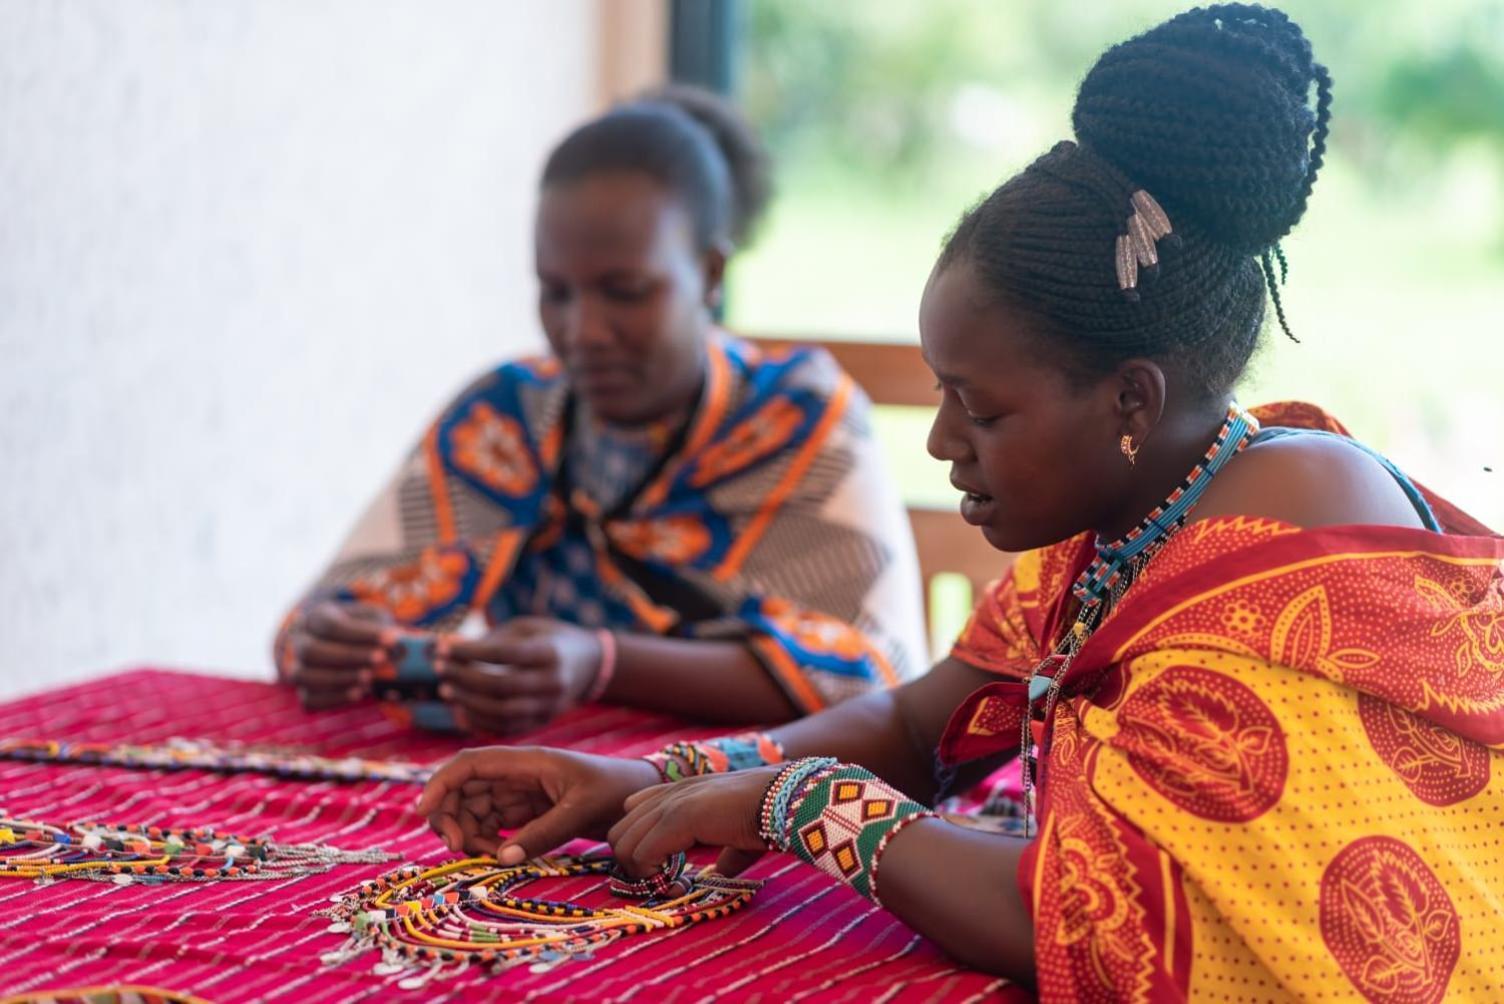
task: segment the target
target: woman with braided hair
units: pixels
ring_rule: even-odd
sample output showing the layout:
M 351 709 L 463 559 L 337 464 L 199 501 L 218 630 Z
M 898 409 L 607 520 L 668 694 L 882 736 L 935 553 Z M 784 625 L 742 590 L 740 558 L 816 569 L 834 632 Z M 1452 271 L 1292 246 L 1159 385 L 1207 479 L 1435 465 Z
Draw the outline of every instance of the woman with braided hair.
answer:
M 1257 342 L 1269 299 L 1282 329 L 1280 241 L 1302 217 L 1325 155 L 1332 82 L 1297 25 L 1276 10 L 1237 4 L 1191 10 L 1107 51 L 1083 80 L 1072 118 L 1077 140 L 1057 145 L 967 213 L 946 243 L 926 287 L 920 314 L 923 350 L 944 391 L 928 449 L 951 466 L 963 513 L 997 549 L 1024 552 L 982 600 L 950 655 L 920 679 L 763 734 L 676 745 L 636 763 L 547 750 L 471 749 L 440 769 L 419 803 L 449 846 L 516 861 L 577 835 L 604 831 L 624 869 L 674 881 L 683 851 L 698 843 L 723 847 L 719 868 L 737 872 L 768 849 L 793 854 L 849 883 L 966 963 L 1036 986 L 1041 999 L 1068 1001 L 1353 997 L 1392 1002 L 1497 997 L 1504 860 L 1495 835 L 1504 815 L 1504 540 L 1421 488 L 1309 404 L 1243 410 L 1230 393 Z M 1015 833 L 995 833 L 935 814 L 928 807 L 1012 758 L 1022 801 Z

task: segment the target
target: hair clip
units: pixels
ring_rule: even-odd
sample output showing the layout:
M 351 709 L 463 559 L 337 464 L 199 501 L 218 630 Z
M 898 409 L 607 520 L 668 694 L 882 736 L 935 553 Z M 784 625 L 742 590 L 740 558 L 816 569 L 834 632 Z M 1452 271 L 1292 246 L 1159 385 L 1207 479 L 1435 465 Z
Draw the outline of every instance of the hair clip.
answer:
M 1158 263 L 1157 241 L 1174 234 L 1168 217 L 1156 200 L 1143 189 L 1132 192 L 1131 199 L 1133 210 L 1126 223 L 1126 232 L 1118 236 L 1116 242 L 1115 264 L 1119 287 L 1130 301 L 1138 300 L 1137 286 L 1140 268 L 1156 268 Z

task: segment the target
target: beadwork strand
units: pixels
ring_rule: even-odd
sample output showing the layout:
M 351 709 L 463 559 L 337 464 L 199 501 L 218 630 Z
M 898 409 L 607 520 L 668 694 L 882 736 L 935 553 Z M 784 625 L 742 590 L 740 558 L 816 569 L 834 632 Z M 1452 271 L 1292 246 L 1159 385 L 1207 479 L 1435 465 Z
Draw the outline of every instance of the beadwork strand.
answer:
M 0 739 L 0 759 L 39 763 L 55 763 L 172 771 L 194 769 L 228 774 L 255 773 L 287 779 L 350 782 L 426 783 L 431 769 L 403 761 L 378 761 L 353 757 L 333 758 L 283 748 L 240 745 L 175 737 L 160 743 L 96 743 L 24 738 Z
M 0 878 L 26 878 L 45 885 L 60 879 L 87 879 L 121 884 L 286 879 L 325 872 L 336 865 L 386 863 L 398 856 L 378 851 L 350 852 L 323 845 L 284 845 L 262 837 L 245 837 L 221 833 L 211 828 L 171 828 L 148 825 L 113 825 L 82 821 L 66 825 L 13 818 L 0 809 Z
M 463 859 L 434 867 L 408 866 L 362 884 L 356 891 L 333 898 L 334 905 L 316 913 L 331 920 L 329 931 L 348 935 L 345 945 L 322 956 L 325 965 L 340 965 L 372 950 L 381 954 L 372 971 L 379 976 L 405 975 L 397 986 L 410 990 L 478 965 L 497 973 L 526 963 L 539 973 L 568 960 L 587 958 L 595 951 L 623 937 L 650 931 L 673 929 L 722 917 L 743 906 L 760 886 L 760 882 L 725 877 L 711 872 L 683 873 L 689 891 L 664 899 L 602 907 L 518 895 L 519 887 L 542 879 L 608 875 L 614 865 L 609 857 L 563 857 L 538 858 L 507 868 L 488 858 Z

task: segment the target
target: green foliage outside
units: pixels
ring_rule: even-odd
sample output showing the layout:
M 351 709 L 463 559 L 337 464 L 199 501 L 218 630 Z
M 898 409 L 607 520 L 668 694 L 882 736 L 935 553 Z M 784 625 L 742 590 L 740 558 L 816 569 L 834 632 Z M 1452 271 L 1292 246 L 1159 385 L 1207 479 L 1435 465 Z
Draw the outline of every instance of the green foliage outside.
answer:
M 1301 0 L 1284 7 L 1304 28 L 1336 80 L 1332 150 L 1304 222 L 1285 244 L 1292 268 L 1285 303 L 1300 345 L 1271 329 L 1239 395 L 1245 403 L 1295 397 L 1320 402 L 1411 473 L 1496 527 L 1504 527 L 1504 0 Z M 1074 87 L 1101 49 L 1183 8 L 1156 0 L 746 0 L 740 95 L 779 159 L 779 195 L 765 228 L 733 270 L 730 323 L 740 331 L 915 340 L 918 297 L 941 239 L 962 210 L 1068 132 Z M 896 470 L 913 498 L 952 502 L 943 467 L 923 454 L 923 416 L 882 415 Z

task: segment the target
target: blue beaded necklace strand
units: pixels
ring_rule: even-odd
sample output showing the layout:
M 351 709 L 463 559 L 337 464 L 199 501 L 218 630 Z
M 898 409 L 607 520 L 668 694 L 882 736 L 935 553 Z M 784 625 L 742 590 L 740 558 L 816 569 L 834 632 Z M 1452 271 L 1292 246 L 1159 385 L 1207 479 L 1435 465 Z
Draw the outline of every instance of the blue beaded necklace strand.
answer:
M 1035 814 L 1035 762 L 1032 731 L 1035 705 L 1043 699 L 1043 720 L 1050 721 L 1065 676 L 1077 653 L 1149 562 L 1162 549 L 1172 535 L 1186 524 L 1190 513 L 1215 475 L 1254 438 L 1260 427 L 1256 419 L 1234 402 L 1214 439 L 1201 460 L 1174 491 L 1125 536 L 1107 543 L 1098 538 L 1096 556 L 1075 582 L 1071 591 L 1080 603 L 1080 614 L 1054 650 L 1034 667 L 1029 677 L 1027 706 L 1021 725 L 1020 752 L 1026 813 L 1025 835 Z

